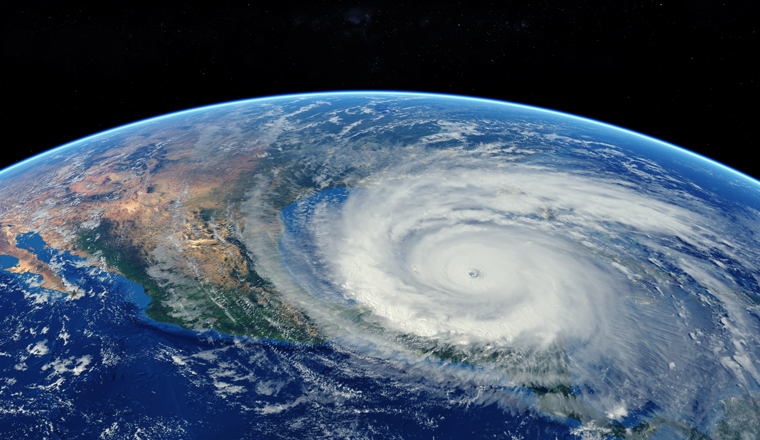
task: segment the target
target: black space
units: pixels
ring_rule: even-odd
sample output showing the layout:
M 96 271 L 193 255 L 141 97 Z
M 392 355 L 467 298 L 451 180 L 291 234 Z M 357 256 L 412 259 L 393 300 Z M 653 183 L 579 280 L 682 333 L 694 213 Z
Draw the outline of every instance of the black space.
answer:
M 0 4 L 0 85 L 2 92 L 2 120 L 10 140 L 3 149 L 0 168 L 29 156 L 108 128 L 174 111 L 233 100 L 288 93 L 339 90 L 405 90 L 470 95 L 539 106 L 584 116 L 632 129 L 699 152 L 756 177 L 760 177 L 760 162 L 754 157 L 757 113 L 758 5 L 750 1 L 565 1 L 426 3 L 361 2 L 261 3 L 192 2 L 97 2 L 35 1 Z

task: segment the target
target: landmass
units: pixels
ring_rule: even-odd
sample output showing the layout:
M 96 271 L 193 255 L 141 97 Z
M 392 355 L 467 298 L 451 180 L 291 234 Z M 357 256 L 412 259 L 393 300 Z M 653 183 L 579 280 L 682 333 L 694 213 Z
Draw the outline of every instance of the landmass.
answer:
M 441 135 L 445 131 L 429 120 L 362 133 L 349 144 L 340 139 L 354 123 L 346 114 L 346 124 L 320 134 L 336 143 L 329 148 L 319 146 L 329 155 L 341 148 L 352 153 L 351 161 L 310 163 L 315 151 L 299 153 L 320 141 L 305 136 L 279 139 L 278 119 L 262 132 L 247 120 L 258 115 L 236 114 L 225 113 L 187 116 L 182 125 L 156 121 L 125 128 L 91 141 L 85 148 L 69 147 L 0 175 L 0 254 L 18 258 L 18 263 L 5 271 L 40 274 L 43 287 L 77 295 L 82 292 L 28 250 L 17 247 L 16 236 L 30 232 L 38 233 L 49 246 L 87 258 L 88 264 L 115 272 L 142 286 L 152 300 L 146 314 L 155 320 L 198 331 L 214 330 L 228 334 L 268 338 L 297 343 L 320 343 L 332 336 L 300 304 L 282 293 L 260 265 L 261 252 L 251 248 L 243 204 L 254 204 L 267 215 L 269 242 L 277 243 L 277 215 L 283 208 L 320 190 L 348 186 L 390 164 L 402 162 L 401 156 L 413 157 L 420 151 L 393 149 L 399 144 L 412 140 L 443 149 L 458 145 L 459 138 Z M 331 304 L 331 313 L 367 332 L 394 341 L 417 354 L 454 362 L 492 366 L 537 395 L 539 409 L 551 415 L 579 420 L 588 431 L 603 437 L 645 438 L 667 427 L 690 439 L 709 438 L 686 423 L 657 415 L 631 429 L 587 406 L 575 395 L 564 348 L 560 344 L 541 352 L 514 349 L 448 345 L 435 340 L 395 333 L 379 325 L 368 310 Z M 735 438 L 745 430 L 742 419 L 746 414 L 760 414 L 757 397 L 743 396 L 723 402 L 726 419 L 712 435 L 717 438 Z M 528 138 L 531 149 L 516 149 L 500 137 L 484 139 L 488 144 L 465 145 L 492 154 L 497 147 L 512 155 L 507 161 L 519 160 L 519 154 L 544 148 Z M 668 279 L 667 271 L 650 273 L 632 261 L 619 262 L 632 273 Z M 546 207 L 541 218 L 555 222 L 558 214 Z M 261 189 L 253 200 L 251 188 Z
M 152 300 L 146 314 L 153 319 L 200 331 L 212 329 L 229 334 L 271 338 L 291 342 L 318 342 L 324 340 L 318 328 L 306 314 L 281 297 L 271 284 L 257 273 L 252 255 L 241 239 L 242 227 L 238 208 L 248 186 L 261 170 L 273 165 L 262 160 L 264 146 L 253 144 L 232 153 L 216 155 L 197 146 L 201 143 L 224 143 L 225 134 L 217 135 L 218 127 L 201 127 L 163 127 L 154 134 L 144 130 L 108 142 L 106 147 L 59 154 L 24 171 L 23 177 L 6 176 L 2 184 L 5 192 L 0 198 L 0 221 L 4 226 L 0 235 L 0 253 L 18 258 L 19 262 L 11 271 L 35 273 L 42 276 L 44 287 L 74 294 L 76 289 L 30 252 L 16 247 L 15 236 L 28 232 L 36 232 L 52 247 L 88 258 L 89 264 L 102 266 L 141 285 Z

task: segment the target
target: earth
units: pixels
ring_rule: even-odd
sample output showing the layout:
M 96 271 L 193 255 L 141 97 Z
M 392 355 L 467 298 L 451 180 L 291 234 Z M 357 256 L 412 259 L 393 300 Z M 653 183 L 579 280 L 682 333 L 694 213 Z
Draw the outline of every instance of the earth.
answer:
M 191 438 L 351 438 L 760 439 L 760 183 L 727 167 L 667 143 L 609 125 L 542 109 L 470 98 L 408 93 L 357 92 L 285 96 L 222 104 L 141 121 L 68 144 L 0 172 L 0 428 L 6 438 L 186 439 Z

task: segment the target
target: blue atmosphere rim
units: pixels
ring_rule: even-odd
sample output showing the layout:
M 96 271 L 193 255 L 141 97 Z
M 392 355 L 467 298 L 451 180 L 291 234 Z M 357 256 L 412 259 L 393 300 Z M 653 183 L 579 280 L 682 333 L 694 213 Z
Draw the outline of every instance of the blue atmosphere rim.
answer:
M 0 170 L 0 178 L 6 173 L 13 169 L 75 144 L 132 126 L 193 112 L 224 106 L 236 104 L 287 98 L 308 97 L 327 95 L 355 95 L 360 94 L 424 96 L 475 101 L 525 108 L 554 114 L 599 125 L 617 130 L 652 141 L 677 150 L 682 153 L 693 156 L 750 181 L 756 185 L 760 185 L 760 181 L 746 174 L 720 162 L 679 146 L 626 128 L 589 118 L 559 111 L 531 105 L 472 96 L 440 93 L 405 91 L 375 90 L 342 90 L 340 91 L 329 91 L 298 93 L 257 97 L 206 105 L 150 117 L 111 128 L 55 147 Z

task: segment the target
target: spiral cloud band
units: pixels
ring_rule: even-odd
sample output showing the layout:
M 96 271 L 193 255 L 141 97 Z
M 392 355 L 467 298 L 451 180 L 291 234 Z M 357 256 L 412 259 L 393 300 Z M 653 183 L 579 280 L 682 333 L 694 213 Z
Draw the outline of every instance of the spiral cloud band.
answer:
M 634 282 L 634 248 L 609 245 L 619 229 L 643 239 L 654 236 L 681 236 L 685 241 L 702 233 L 695 225 L 708 223 L 691 211 L 641 194 L 619 182 L 516 165 L 511 168 L 495 171 L 458 171 L 382 180 L 365 188 L 354 189 L 336 200 L 313 200 L 301 214 L 299 241 L 311 243 L 303 259 L 287 258 L 289 271 L 316 296 L 364 306 L 372 311 L 388 327 L 404 333 L 460 344 L 470 343 L 547 345 L 560 339 L 580 342 L 599 332 L 609 332 L 608 316 L 624 316 L 621 309 L 625 298 L 642 287 Z M 655 288 L 643 294 L 661 296 Z
M 451 106 L 405 98 L 329 109 L 324 123 L 312 107 L 304 106 L 268 126 L 279 141 L 261 160 L 272 161 L 272 173 L 259 175 L 243 204 L 246 247 L 254 253 L 255 270 L 310 319 L 331 343 L 382 358 L 384 362 L 419 363 L 431 371 L 450 368 L 474 375 L 500 373 L 493 386 L 516 385 L 535 393 L 540 410 L 582 420 L 583 425 L 612 428 L 610 419 L 629 427 L 657 418 L 688 421 L 706 432 L 713 432 L 720 416 L 720 401 L 760 394 L 760 289 L 758 283 L 760 198 L 757 183 L 704 159 L 644 137 L 599 124 L 545 112 L 487 104 Z

